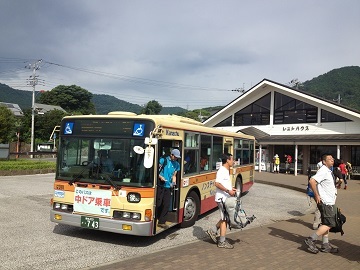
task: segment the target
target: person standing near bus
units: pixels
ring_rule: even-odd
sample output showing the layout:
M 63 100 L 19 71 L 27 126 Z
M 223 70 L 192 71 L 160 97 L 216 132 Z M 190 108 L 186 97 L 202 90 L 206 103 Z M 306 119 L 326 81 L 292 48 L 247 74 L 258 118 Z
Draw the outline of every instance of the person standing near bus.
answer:
M 173 149 L 170 155 L 166 157 L 160 158 L 159 163 L 161 167 L 159 174 L 159 178 L 160 182 L 158 183 L 157 190 L 157 201 L 156 205 L 157 207 L 156 211 L 158 222 L 157 226 L 165 229 L 169 227 L 166 224 L 166 216 L 168 212 L 170 206 L 171 194 L 171 189 L 176 183 L 176 176 L 178 171 L 180 171 L 180 165 L 177 159 L 181 158 L 180 151 L 177 149 Z
M 214 227 L 206 231 L 206 232 L 210 237 L 217 245 L 220 248 L 232 249 L 235 246 L 226 241 L 226 237 L 227 224 L 224 213 L 224 207 L 223 203 L 227 198 L 236 194 L 236 189 L 232 187 L 232 182 L 230 176 L 230 169 L 234 164 L 233 156 L 230 154 L 223 154 L 221 158 L 222 162 L 222 165 L 218 171 L 217 171 L 215 183 L 216 188 L 215 199 L 218 205 L 220 217 L 220 219 Z M 220 237 L 218 242 L 217 240 L 217 232 L 220 228 Z

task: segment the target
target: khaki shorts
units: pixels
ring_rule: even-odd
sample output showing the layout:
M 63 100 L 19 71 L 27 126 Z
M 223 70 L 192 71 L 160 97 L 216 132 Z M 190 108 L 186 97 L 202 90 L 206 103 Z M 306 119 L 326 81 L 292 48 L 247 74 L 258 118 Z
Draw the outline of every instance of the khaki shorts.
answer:
M 337 206 L 335 205 L 326 205 L 321 203 L 317 205 L 317 206 L 321 214 L 321 223 L 324 225 L 331 227 L 336 227 L 336 220 Z

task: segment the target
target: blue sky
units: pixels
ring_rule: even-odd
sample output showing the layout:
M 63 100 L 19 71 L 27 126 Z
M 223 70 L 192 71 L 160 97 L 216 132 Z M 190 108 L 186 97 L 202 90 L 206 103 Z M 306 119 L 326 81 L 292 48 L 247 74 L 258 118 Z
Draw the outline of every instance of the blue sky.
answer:
M 25 82 L 32 73 L 26 66 L 39 59 L 43 60 L 37 73 L 40 82 L 36 90 L 50 90 L 59 84 L 80 86 L 95 94 L 107 94 L 142 106 L 151 100 L 157 100 L 164 106 L 178 106 L 189 109 L 228 104 L 240 94 L 232 90 L 243 88 L 247 90 L 265 78 L 284 84 L 296 78 L 302 81 L 306 81 L 337 68 L 348 66 L 360 66 L 360 55 L 359 51 L 360 1 L 355 0 L 281 1 L 204 0 L 164 1 L 160 0 L 146 1 L 101 0 L 51 1 L 41 0 L 25 1 L 2 0 L 0 4 L 0 33 L 2 37 L 0 47 L 0 82 L 22 90 L 32 90 Z

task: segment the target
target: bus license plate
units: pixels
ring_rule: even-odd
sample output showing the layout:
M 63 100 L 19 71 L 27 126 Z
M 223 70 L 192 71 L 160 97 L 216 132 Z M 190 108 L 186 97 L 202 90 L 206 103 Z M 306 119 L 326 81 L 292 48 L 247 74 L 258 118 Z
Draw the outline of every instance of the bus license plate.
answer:
M 81 227 L 92 229 L 99 229 L 99 218 L 87 217 L 81 216 Z

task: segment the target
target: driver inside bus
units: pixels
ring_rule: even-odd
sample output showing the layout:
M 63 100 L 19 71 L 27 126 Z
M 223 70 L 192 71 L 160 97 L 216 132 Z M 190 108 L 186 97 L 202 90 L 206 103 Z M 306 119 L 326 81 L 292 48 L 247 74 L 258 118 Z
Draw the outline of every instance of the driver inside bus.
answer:
M 114 169 L 114 165 L 113 161 L 109 158 L 108 152 L 105 150 L 100 150 L 96 153 L 98 153 L 98 155 L 94 160 L 94 164 L 96 164 L 100 169 L 102 173 L 111 173 Z

